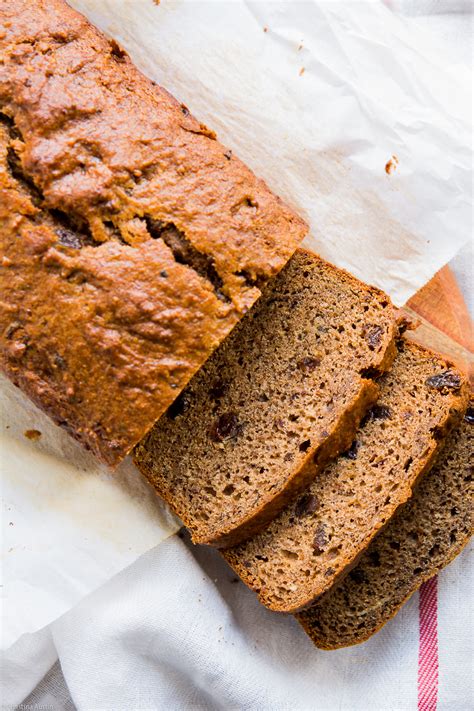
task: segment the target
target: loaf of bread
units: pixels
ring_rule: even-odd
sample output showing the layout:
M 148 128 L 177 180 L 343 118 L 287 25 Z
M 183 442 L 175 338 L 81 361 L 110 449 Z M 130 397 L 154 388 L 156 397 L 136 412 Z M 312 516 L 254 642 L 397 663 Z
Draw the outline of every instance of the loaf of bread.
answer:
M 135 450 L 136 464 L 191 531 L 194 541 L 221 546 L 234 544 L 263 527 L 299 489 L 305 486 L 331 457 L 349 447 L 362 416 L 377 397 L 378 389 L 372 378 L 389 367 L 397 350 L 394 343 L 398 330 L 392 304 L 385 294 L 364 284 L 311 253 L 300 249 L 266 289 L 263 296 L 194 378 L 178 400 Z
M 192 116 L 187 108 L 139 72 L 115 41 L 104 36 L 62 0 L 4 0 L 0 12 L 1 75 L 0 80 L 0 238 L 2 246 L 0 328 L 0 368 L 39 406 L 105 462 L 115 465 L 158 419 L 202 364 L 259 296 L 262 285 L 282 268 L 306 232 L 305 224 L 288 208 L 227 149 L 217 141 L 214 133 Z
M 339 586 L 329 592 L 314 606 L 296 617 L 317 646 L 326 649 L 334 649 L 363 642 L 376 632 L 392 617 L 423 582 L 437 573 L 461 552 L 473 533 L 473 496 L 472 469 L 474 450 L 474 409 L 470 407 L 461 424 L 449 437 L 433 468 L 421 481 L 410 501 L 400 509 L 382 533 L 376 538 L 355 567 Z
M 260 534 L 238 546 L 223 552 L 224 556 L 245 582 L 256 591 L 262 603 L 277 611 L 294 612 L 307 606 L 332 587 L 354 564 L 376 534 L 389 520 L 399 506 L 409 499 L 416 481 L 430 466 L 443 438 L 460 419 L 466 410 L 469 395 L 466 378 L 441 357 L 406 341 L 400 341 L 400 351 L 391 370 L 380 379 L 380 400 L 370 411 L 348 451 L 324 469 L 305 492 L 290 505 Z

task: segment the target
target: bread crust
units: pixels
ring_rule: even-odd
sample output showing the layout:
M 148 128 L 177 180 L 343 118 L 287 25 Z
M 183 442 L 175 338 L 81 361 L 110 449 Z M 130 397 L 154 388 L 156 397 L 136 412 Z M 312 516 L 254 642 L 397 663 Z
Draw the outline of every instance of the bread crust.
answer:
M 0 235 L 3 253 L 0 329 L 1 368 L 38 406 L 107 464 L 116 465 L 145 434 L 261 293 L 261 286 L 282 268 L 308 230 L 306 224 L 289 209 L 184 106 L 134 67 L 126 52 L 61 0 L 5 0 L 1 12 L 2 77 L 0 83 L 1 196 Z

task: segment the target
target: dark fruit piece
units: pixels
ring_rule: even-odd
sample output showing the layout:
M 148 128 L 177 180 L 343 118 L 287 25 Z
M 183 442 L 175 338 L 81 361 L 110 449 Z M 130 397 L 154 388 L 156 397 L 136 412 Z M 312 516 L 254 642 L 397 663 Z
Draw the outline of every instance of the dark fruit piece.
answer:
M 376 325 L 374 326 L 366 326 L 363 333 L 364 337 L 368 344 L 370 349 L 372 350 L 380 346 L 383 334 L 383 330 L 380 326 Z
M 431 388 L 441 391 L 446 390 L 459 390 L 461 383 L 461 378 L 459 374 L 450 370 L 447 370 L 441 373 L 434 375 L 426 379 L 426 385 Z
M 353 460 L 357 459 L 357 455 L 360 444 L 356 441 L 358 440 L 354 440 L 351 446 L 342 456 L 343 456 L 349 459 Z
M 236 437 L 241 432 L 241 425 L 240 425 L 236 414 L 232 412 L 228 412 L 221 415 L 215 422 L 211 428 L 210 435 L 213 440 L 217 442 L 222 442 L 225 440 Z
M 470 424 L 474 424 L 474 408 L 470 407 L 466 412 L 465 416 L 464 418 L 466 422 Z
M 295 516 L 300 517 L 312 514 L 316 511 L 318 506 L 318 502 L 317 498 L 313 495 L 306 494 L 300 498 L 297 502 L 295 506 Z
M 313 541 L 313 549 L 316 554 L 322 553 L 325 549 L 328 542 L 326 535 L 326 531 L 325 527 L 323 523 L 319 523 L 316 529 Z
M 83 244 L 82 240 L 78 234 L 65 228 L 60 227 L 56 229 L 56 233 L 58 237 L 58 242 L 62 245 L 74 249 L 78 250 L 82 248 Z
M 189 407 L 189 397 L 183 391 L 170 406 L 167 411 L 167 415 L 171 420 L 175 420 L 179 416 L 183 414 Z
M 309 372 L 313 371 L 320 365 L 321 361 L 319 358 L 308 356 L 306 356 L 297 362 L 297 368 L 301 371 L 305 371 Z
M 370 412 L 370 416 L 374 419 L 391 419 L 391 413 L 390 408 L 383 405 L 376 404 L 371 408 Z

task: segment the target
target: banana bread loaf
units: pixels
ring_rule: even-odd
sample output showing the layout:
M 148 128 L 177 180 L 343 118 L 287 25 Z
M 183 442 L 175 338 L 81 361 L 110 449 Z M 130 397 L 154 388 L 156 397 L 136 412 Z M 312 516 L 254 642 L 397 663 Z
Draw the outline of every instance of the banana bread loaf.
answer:
M 400 608 L 422 583 L 438 572 L 460 553 L 472 534 L 473 528 L 472 512 L 473 504 L 472 468 L 474 451 L 474 409 L 470 407 L 462 423 L 449 437 L 433 468 L 421 481 L 409 502 L 400 509 L 385 529 L 372 543 L 357 565 L 344 580 L 341 585 L 330 591 L 314 606 L 299 614 L 297 618 L 316 645 L 325 649 L 334 649 L 363 642 L 380 629 Z
M 259 296 L 262 285 L 284 265 L 306 232 L 306 225 L 276 197 L 177 100 L 138 72 L 122 49 L 61 0 L 4 0 L 0 12 L 0 47 L 2 63 L 0 82 L 0 240 L 2 244 L 0 330 L 0 361 L 3 371 L 60 425 L 109 464 L 116 464 L 157 420 L 204 361 Z
M 282 512 L 263 532 L 239 546 L 225 551 L 223 555 L 245 582 L 255 590 L 264 604 L 274 610 L 292 612 L 307 606 L 330 588 L 350 569 L 378 531 L 393 515 L 398 506 L 410 498 L 413 487 L 419 477 L 430 465 L 444 435 L 462 416 L 467 406 L 468 388 L 465 378 L 441 357 L 405 341 L 400 341 L 401 350 L 391 370 L 381 378 L 379 402 L 372 408 L 347 452 L 325 468 L 302 495 Z
M 294 492 L 308 483 L 327 460 L 350 445 L 361 417 L 377 396 L 377 388 L 371 378 L 389 367 L 395 354 L 394 336 L 398 333 L 392 305 L 386 295 L 366 285 L 307 251 L 297 250 L 290 262 L 267 288 L 259 301 L 191 382 L 182 395 L 135 450 L 136 463 L 158 492 L 170 505 L 191 531 L 194 541 L 222 546 L 229 545 L 250 535 L 272 518 Z

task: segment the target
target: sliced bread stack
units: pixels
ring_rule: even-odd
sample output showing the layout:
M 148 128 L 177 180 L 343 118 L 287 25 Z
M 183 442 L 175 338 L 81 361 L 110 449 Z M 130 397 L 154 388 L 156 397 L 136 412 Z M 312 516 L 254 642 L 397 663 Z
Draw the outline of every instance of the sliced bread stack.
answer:
M 143 473 L 189 528 L 194 541 L 218 546 L 232 567 L 270 609 L 301 614 L 299 619 L 314 641 L 330 648 L 345 622 L 331 629 L 332 610 L 324 604 L 332 599 L 343 609 L 337 592 L 352 581 L 356 572 L 347 576 L 367 550 L 385 536 L 377 536 L 411 497 L 414 487 L 432 465 L 449 432 L 463 419 L 469 396 L 465 377 L 444 359 L 400 337 L 395 310 L 385 294 L 362 283 L 311 253 L 299 249 L 284 270 L 267 286 L 261 299 L 190 383 L 184 392 L 135 450 L 135 461 Z M 442 551 L 439 560 L 447 560 L 442 543 L 432 543 Z
M 348 451 L 328 465 L 313 481 L 304 493 L 287 507 L 260 534 L 224 552 L 226 559 L 266 606 L 279 611 L 294 612 L 307 606 L 332 587 L 337 580 L 349 570 L 374 537 L 401 504 L 408 500 L 418 479 L 429 467 L 446 433 L 462 416 L 467 398 L 460 374 L 449 368 L 444 360 L 412 344 L 402 341 L 399 354 L 392 368 L 381 380 L 379 401 L 369 412 Z
M 388 621 L 423 582 L 437 573 L 462 551 L 473 532 L 473 488 L 474 410 L 471 406 L 467 412 L 460 427 L 449 435 L 446 445 L 433 468 L 420 483 L 409 502 L 399 510 L 381 534 L 373 542 L 347 577 L 310 609 L 298 614 L 297 618 L 316 645 L 326 649 L 336 649 L 365 641 Z
M 267 524 L 324 466 L 328 460 L 349 447 L 362 417 L 379 395 L 374 378 L 388 369 L 396 353 L 395 339 L 398 334 L 394 308 L 385 294 L 362 283 L 310 253 L 300 249 L 266 290 L 256 306 L 201 369 L 180 397 L 135 450 L 136 464 L 191 531 L 194 542 L 225 546 L 240 542 Z

